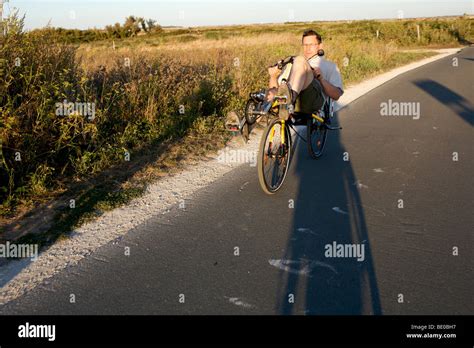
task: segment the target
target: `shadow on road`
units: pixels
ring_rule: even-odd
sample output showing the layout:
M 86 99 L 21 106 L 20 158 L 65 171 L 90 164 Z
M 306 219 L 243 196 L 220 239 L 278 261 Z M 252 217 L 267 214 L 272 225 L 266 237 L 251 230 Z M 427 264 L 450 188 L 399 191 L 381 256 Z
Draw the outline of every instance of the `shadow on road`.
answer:
M 366 224 L 357 181 L 350 161 L 343 161 L 343 155 L 346 151 L 340 140 L 340 132 L 334 131 L 329 134 L 325 154 L 318 160 L 312 160 L 307 152 L 305 143 L 301 142 L 297 153 L 298 159 L 294 164 L 299 186 L 295 200 L 295 210 L 294 219 L 287 243 L 286 251 L 281 260 L 277 298 L 277 314 L 382 314 L 379 294 Z M 335 244 L 360 244 L 364 246 L 364 261 L 357 261 L 357 257 L 329 257 L 325 255 L 326 247 Z M 295 313 L 296 303 L 304 302 L 304 313 Z M 289 294 L 294 294 L 295 304 L 289 302 Z M 338 123 L 336 115 L 334 121 Z
M 5 244 L 7 241 L 18 245 L 27 244 L 34 244 L 38 246 L 40 254 L 56 243 L 59 238 L 64 237 L 68 238 L 74 235 L 74 230 L 88 218 L 93 218 L 101 215 L 105 212 L 97 207 L 104 205 L 114 207 L 126 205 L 130 200 L 141 195 L 146 189 L 146 183 L 138 184 L 128 189 L 124 189 L 124 184 L 132 180 L 136 173 L 152 165 L 161 168 L 165 171 L 170 168 L 180 165 L 180 161 L 184 159 L 181 155 L 175 157 L 166 155 L 173 152 L 173 146 L 180 144 L 185 136 L 193 127 L 193 123 L 200 114 L 195 111 L 166 129 L 159 137 L 141 146 L 129 149 L 133 159 L 112 165 L 96 174 L 86 175 L 73 179 L 67 176 L 61 177 L 60 181 L 65 190 L 62 194 L 44 202 L 39 202 L 31 210 L 7 223 L 0 223 L 0 244 Z M 0 290 L 13 279 L 29 264 L 28 260 L 16 259 L 8 260 L 0 258 Z M 204 83 L 188 98 L 195 100 L 200 98 L 207 93 L 209 86 Z M 75 200 L 75 208 L 71 210 L 70 203 L 71 198 Z M 8 264 L 10 269 L 4 271 Z M 202 112 L 210 112 L 206 109 Z
M 461 118 L 472 126 L 474 122 L 474 106 L 466 99 L 460 95 L 448 88 L 442 85 L 437 82 L 430 79 L 416 80 L 414 84 L 437 100 L 443 104 L 449 107 L 458 114 Z

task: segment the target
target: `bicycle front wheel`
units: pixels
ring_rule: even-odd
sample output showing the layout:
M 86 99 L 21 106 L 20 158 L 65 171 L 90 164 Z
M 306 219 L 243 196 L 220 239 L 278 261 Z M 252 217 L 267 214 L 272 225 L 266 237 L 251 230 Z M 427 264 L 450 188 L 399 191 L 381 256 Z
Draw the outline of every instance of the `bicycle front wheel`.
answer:
M 263 191 L 268 194 L 274 194 L 281 188 L 287 174 L 292 153 L 291 150 L 291 135 L 287 124 L 278 119 L 274 119 L 267 127 L 262 134 L 260 144 L 257 164 L 259 181 Z

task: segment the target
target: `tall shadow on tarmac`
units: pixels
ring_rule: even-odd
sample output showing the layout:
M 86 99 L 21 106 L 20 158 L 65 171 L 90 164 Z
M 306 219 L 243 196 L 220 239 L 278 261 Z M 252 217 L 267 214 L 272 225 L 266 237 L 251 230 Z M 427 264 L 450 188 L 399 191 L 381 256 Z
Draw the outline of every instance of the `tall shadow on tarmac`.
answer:
M 464 121 L 468 123 L 472 126 L 474 125 L 474 106 L 467 99 L 448 88 L 442 85 L 437 82 L 430 79 L 422 79 L 414 82 L 415 85 L 440 102 L 450 108 L 460 116 Z
M 364 214 L 356 178 L 353 171 L 351 161 L 345 161 L 343 157 L 346 151 L 340 139 L 341 131 L 329 131 L 325 152 L 319 160 L 311 159 L 304 142 L 299 142 L 298 151 L 294 154 L 299 157 L 293 163 L 299 184 L 295 199 L 294 218 L 286 248 L 279 265 L 280 271 L 279 276 L 276 311 L 280 314 L 324 314 L 331 315 L 382 314 L 379 294 Z M 363 258 L 349 257 L 328 257 L 327 250 L 334 247 L 334 243 L 338 244 L 362 244 L 364 252 Z M 333 124 L 338 124 L 338 116 L 334 115 Z M 294 304 L 290 299 L 290 294 L 295 297 Z M 304 129 L 300 134 L 306 134 Z

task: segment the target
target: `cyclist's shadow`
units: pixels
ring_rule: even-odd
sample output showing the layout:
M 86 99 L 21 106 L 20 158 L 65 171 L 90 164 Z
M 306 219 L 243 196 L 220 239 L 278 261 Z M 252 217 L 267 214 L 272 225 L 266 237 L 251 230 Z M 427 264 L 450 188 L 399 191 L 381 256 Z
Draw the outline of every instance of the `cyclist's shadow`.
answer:
M 339 131 L 330 131 L 324 155 L 318 160 L 310 159 L 305 143 L 298 141 L 296 156 L 290 169 L 298 181 L 297 195 L 294 199 L 295 208 L 294 218 L 285 253 L 281 259 L 277 300 L 277 311 L 281 314 L 382 314 L 378 290 L 363 209 L 358 190 L 357 181 L 350 161 L 345 161 L 343 157 L 346 151 L 341 143 Z M 364 261 L 357 261 L 357 257 L 329 257 L 329 248 L 332 252 L 335 244 L 360 244 L 364 246 Z M 337 113 L 333 120 L 338 124 Z M 306 131 L 300 133 L 306 137 Z

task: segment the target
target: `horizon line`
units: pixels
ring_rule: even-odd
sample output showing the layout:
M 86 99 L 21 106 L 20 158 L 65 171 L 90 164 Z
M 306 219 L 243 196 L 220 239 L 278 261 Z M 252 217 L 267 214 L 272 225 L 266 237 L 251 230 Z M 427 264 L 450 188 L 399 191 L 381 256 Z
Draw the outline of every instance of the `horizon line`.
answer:
M 404 18 L 390 17 L 369 18 L 359 19 L 343 19 L 325 20 L 303 21 L 268 22 L 260 22 L 241 24 L 233 23 L 235 24 L 206 25 L 187 26 L 173 25 L 169 25 L 163 26 L 157 23 L 160 27 L 165 29 L 170 28 L 184 29 L 185 28 L 208 28 L 210 27 L 215 28 L 224 27 L 243 26 L 264 25 L 287 24 L 321 23 L 338 22 L 349 22 L 372 21 L 389 21 L 394 20 L 398 21 L 430 19 L 464 17 L 474 17 L 474 13 L 464 13 L 462 14 L 455 14 L 435 16 L 409 17 Z M 50 26 L 48 24 L 42 27 L 32 28 L 27 30 L 39 30 L 47 28 L 71 30 L 78 30 L 82 31 L 93 30 L 105 30 L 105 26 L 101 28 L 91 27 L 85 29 L 75 28 L 69 28 Z M 132 14 L 128 16 L 140 17 Z M 22 18 L 26 18 L 26 14 L 24 14 Z M 149 20 L 154 18 L 145 18 Z M 0 17 L 0 21 L 4 20 Z M 107 25 L 115 25 L 117 23 Z M 124 17 L 125 20 L 128 17 Z M 52 19 L 48 20 L 52 22 Z

